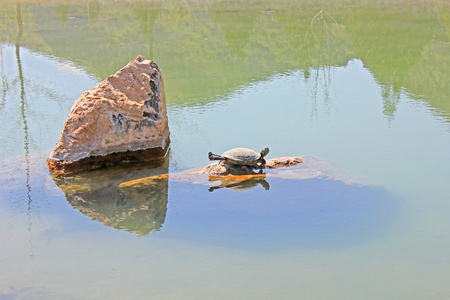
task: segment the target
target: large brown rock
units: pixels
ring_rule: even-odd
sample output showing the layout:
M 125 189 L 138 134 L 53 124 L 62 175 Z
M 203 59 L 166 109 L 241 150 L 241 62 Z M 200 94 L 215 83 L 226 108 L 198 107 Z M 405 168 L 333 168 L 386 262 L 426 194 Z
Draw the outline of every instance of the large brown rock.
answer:
M 47 160 L 49 168 L 52 173 L 62 174 L 77 171 L 96 168 L 121 162 L 160 159 L 166 155 L 169 143 L 169 133 L 163 80 L 161 72 L 155 62 L 139 56 L 115 74 L 107 78 L 91 90 L 83 93 L 74 103 L 65 124 L 57 145 Z

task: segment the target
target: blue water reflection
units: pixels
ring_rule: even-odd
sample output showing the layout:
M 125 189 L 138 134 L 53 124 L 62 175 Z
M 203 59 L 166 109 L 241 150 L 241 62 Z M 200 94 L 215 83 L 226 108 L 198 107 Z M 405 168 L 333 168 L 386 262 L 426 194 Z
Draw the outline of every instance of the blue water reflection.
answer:
M 165 234 L 183 239 L 229 247 L 264 251 L 299 248 L 324 248 L 343 247 L 373 240 L 386 232 L 398 216 L 400 209 L 400 200 L 382 188 L 375 186 L 350 185 L 341 181 L 317 178 L 300 180 L 269 178 L 270 190 L 266 191 L 261 185 L 249 191 L 237 192 L 226 188 L 214 193 L 208 193 L 204 186 L 175 182 L 169 182 L 169 201 L 176 206 L 177 214 L 171 215 L 163 229 Z

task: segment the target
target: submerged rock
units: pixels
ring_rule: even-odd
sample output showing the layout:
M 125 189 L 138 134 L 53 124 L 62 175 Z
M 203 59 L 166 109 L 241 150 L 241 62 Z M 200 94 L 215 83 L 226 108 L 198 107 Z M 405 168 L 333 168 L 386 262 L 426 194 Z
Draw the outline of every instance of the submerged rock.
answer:
M 279 174 L 283 174 L 283 171 L 277 171 L 274 169 L 284 169 L 288 167 L 292 167 L 302 163 L 304 159 L 297 157 L 280 157 L 266 160 L 265 169 L 272 170 L 272 173 L 266 174 L 261 168 L 256 172 L 255 168 L 249 166 L 237 165 L 233 165 L 223 162 L 213 163 L 201 169 L 194 169 L 168 174 L 162 174 L 133 180 L 121 183 L 118 187 L 123 188 L 130 188 L 151 185 L 155 185 L 158 181 L 171 179 L 177 181 L 189 182 L 195 184 L 209 185 L 213 182 L 220 181 L 220 184 L 209 188 L 209 192 L 222 188 L 228 188 L 237 191 L 241 191 L 250 189 L 260 185 L 266 190 L 269 190 L 270 186 L 266 180 L 266 176 L 280 177 Z
M 170 180 L 176 182 L 183 182 L 198 185 L 203 185 L 210 186 L 209 192 L 221 188 L 228 188 L 236 191 L 240 191 L 261 185 L 265 190 L 269 190 L 270 186 L 269 183 L 271 179 L 276 179 L 307 180 L 314 179 L 340 181 L 348 185 L 374 185 L 374 183 L 361 176 L 336 165 L 328 161 L 311 157 L 299 156 L 294 156 L 290 157 L 279 157 L 266 160 L 265 169 L 256 169 L 251 167 L 231 165 L 221 162 L 211 164 L 203 168 L 196 168 L 168 174 L 162 174 L 125 181 L 119 185 L 119 188 L 129 188 L 150 185 L 154 185 L 161 180 Z M 211 186 L 212 182 L 221 182 L 217 185 Z
M 74 103 L 65 124 L 57 145 L 47 160 L 49 168 L 52 173 L 62 174 L 101 167 L 122 162 L 160 159 L 165 157 L 170 141 L 163 80 L 161 72 L 156 63 L 141 56 L 138 56 L 115 74 L 107 78 L 91 90 L 83 93 Z

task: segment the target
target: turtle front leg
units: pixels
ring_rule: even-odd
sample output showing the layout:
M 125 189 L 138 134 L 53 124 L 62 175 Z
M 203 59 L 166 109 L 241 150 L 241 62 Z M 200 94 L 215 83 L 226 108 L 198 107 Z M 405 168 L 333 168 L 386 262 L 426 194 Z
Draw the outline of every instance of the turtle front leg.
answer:
M 262 157 L 259 162 L 255 165 L 255 167 L 261 169 L 261 170 L 266 168 L 265 167 L 266 162 Z

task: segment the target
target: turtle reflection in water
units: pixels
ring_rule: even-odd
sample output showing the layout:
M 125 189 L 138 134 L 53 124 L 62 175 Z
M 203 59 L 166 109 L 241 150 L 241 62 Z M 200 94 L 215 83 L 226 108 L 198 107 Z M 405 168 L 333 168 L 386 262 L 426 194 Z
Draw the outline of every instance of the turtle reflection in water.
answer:
M 217 189 L 224 188 L 224 187 L 235 191 L 242 191 L 251 189 L 259 185 L 263 186 L 265 190 L 269 190 L 270 187 L 268 182 L 265 180 L 266 174 L 239 175 L 233 175 L 229 174 L 224 176 L 209 176 L 209 181 L 211 182 L 220 180 L 221 184 L 216 186 L 210 187 L 208 190 L 211 192 Z

